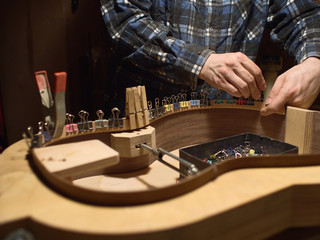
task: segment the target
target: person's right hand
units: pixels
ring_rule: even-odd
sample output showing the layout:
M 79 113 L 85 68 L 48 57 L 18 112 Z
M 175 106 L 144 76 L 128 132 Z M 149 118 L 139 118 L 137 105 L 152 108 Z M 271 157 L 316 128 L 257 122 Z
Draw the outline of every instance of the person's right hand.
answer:
M 260 112 L 262 116 L 267 116 L 274 113 L 280 112 L 285 109 L 286 106 L 293 106 L 301 108 L 309 108 L 313 103 L 319 94 L 320 90 L 320 59 L 316 57 L 309 57 L 301 63 L 292 67 L 278 77 L 275 82 L 266 101 L 266 106 L 262 108 Z
M 266 83 L 263 76 L 260 68 L 250 59 L 242 53 L 238 52 L 236 53 L 230 53 L 218 54 L 214 53 L 210 55 L 203 66 L 198 77 L 207 82 L 211 85 L 217 88 L 225 91 L 236 97 L 242 97 L 247 98 L 251 96 L 254 100 L 259 100 L 261 96 L 261 91 L 264 91 L 266 87 Z

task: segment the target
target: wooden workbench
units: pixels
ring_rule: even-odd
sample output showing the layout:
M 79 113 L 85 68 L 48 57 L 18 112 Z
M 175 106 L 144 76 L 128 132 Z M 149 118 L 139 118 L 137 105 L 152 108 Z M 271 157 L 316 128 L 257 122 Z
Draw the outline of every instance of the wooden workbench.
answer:
M 320 226 L 320 166 L 306 167 L 254 169 L 237 170 L 227 173 L 191 192 L 175 198 L 150 204 L 122 207 L 97 206 L 83 203 L 64 197 L 46 185 L 35 175 L 26 158 L 27 148 L 24 141 L 19 141 L 8 148 L 0 156 L 0 236 L 2 237 L 9 232 L 22 227 L 33 233 L 36 239 L 107 239 L 243 239 L 254 239 L 265 238 L 291 227 L 314 226 Z M 158 167 L 151 165 L 150 169 Z M 161 169 L 162 165 L 157 166 Z

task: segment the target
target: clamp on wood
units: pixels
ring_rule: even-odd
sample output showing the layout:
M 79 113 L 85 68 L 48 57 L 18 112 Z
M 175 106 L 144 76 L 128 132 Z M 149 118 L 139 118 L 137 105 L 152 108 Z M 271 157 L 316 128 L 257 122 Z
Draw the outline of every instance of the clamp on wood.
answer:
M 138 147 L 142 147 L 146 149 L 151 152 L 151 153 L 157 157 L 157 160 L 170 168 L 178 172 L 185 177 L 187 177 L 195 174 L 199 172 L 198 171 L 197 167 L 193 164 L 179 157 L 178 157 L 171 153 L 161 148 L 153 148 L 143 143 L 142 143 L 137 146 Z M 166 155 L 167 155 L 177 160 L 182 164 L 186 166 L 188 170 L 187 173 L 178 168 L 163 160 L 163 156 Z

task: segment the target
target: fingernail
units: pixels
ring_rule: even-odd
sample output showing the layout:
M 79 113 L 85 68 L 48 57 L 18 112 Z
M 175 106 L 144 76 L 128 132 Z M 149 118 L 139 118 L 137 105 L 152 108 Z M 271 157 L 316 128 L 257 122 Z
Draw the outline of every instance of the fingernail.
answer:
M 265 104 L 265 105 L 269 105 L 272 101 L 272 98 L 267 98 Z

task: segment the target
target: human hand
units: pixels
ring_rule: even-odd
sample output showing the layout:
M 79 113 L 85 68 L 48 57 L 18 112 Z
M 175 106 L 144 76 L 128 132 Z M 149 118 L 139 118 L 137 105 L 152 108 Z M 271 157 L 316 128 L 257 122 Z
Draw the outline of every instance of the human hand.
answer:
M 203 67 L 199 75 L 199 77 L 207 82 L 211 85 L 217 88 L 225 91 L 236 97 L 242 97 L 247 98 L 251 96 L 256 100 L 260 99 L 261 95 L 261 91 L 265 90 L 266 84 L 261 71 L 259 67 L 250 59 L 242 53 L 238 52 L 236 53 L 211 54 L 208 58 Z
M 319 93 L 320 87 L 320 60 L 314 57 L 310 57 L 300 64 L 293 67 L 284 73 L 279 76 L 276 80 L 274 85 L 270 92 L 269 96 L 266 100 L 266 107 L 262 108 L 260 112 L 262 116 L 266 116 L 284 110 L 285 106 L 287 105 L 304 108 L 309 108 L 317 97 Z

